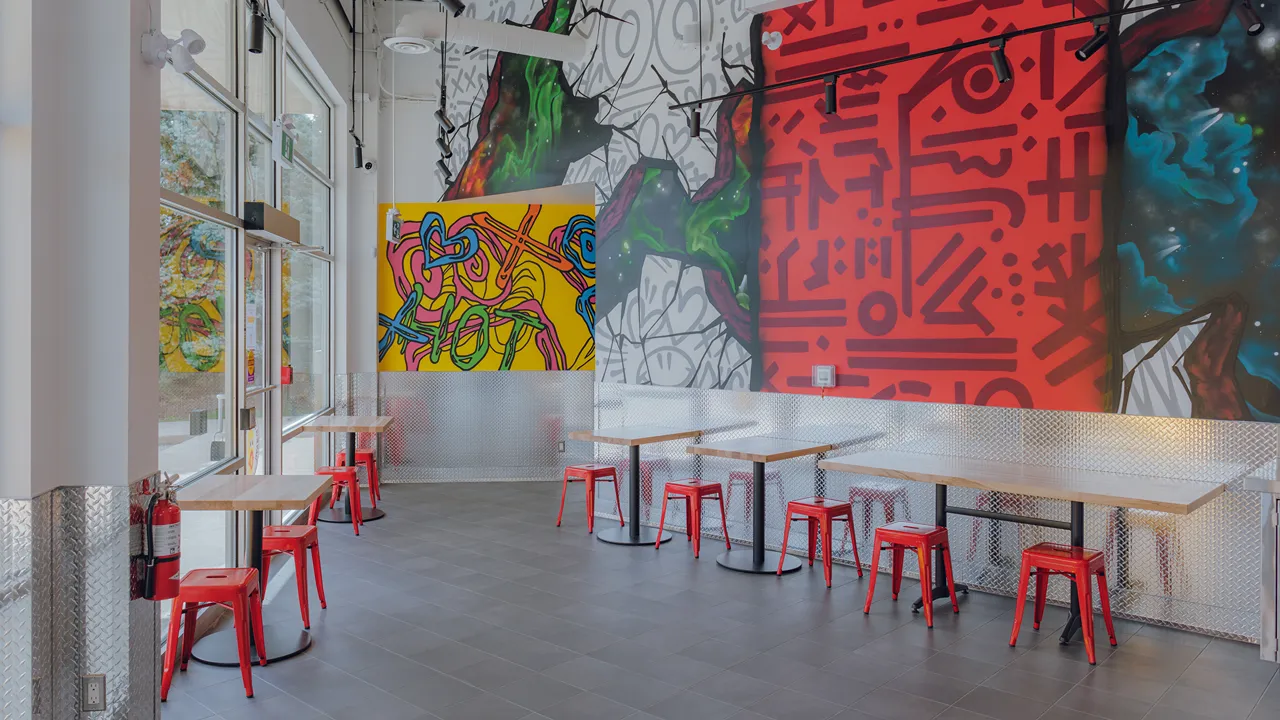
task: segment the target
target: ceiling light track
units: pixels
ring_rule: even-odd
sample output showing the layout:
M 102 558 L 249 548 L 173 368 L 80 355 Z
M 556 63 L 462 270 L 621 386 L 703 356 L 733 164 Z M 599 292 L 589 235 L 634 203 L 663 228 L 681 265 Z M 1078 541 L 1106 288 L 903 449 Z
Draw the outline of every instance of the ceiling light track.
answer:
M 994 63 L 997 52 L 1003 58 L 1003 44 L 1010 39 L 1084 24 L 1109 25 L 1109 20 L 1139 13 L 1149 13 L 1163 8 L 1193 4 L 1201 0 L 1163 0 L 1147 5 L 1074 18 L 1027 28 L 1014 30 L 970 41 L 864 64 L 840 70 L 717 95 L 671 105 L 671 110 L 699 107 L 704 104 L 761 94 L 771 91 L 813 83 L 826 82 L 830 78 L 845 76 L 919 59 L 927 58 L 976 47 L 989 46 L 996 49 L 992 54 Z M 1242 0 L 1236 6 L 1238 12 L 1247 15 L 1253 11 L 1247 0 Z M 1246 24 L 1246 29 L 1251 35 L 1262 32 L 1261 22 Z

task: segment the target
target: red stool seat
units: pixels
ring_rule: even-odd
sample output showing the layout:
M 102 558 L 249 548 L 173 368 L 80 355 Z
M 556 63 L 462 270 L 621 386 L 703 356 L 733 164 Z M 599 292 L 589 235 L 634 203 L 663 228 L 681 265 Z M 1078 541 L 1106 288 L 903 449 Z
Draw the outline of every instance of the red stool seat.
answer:
M 161 701 L 166 701 L 178 655 L 179 628 L 182 628 L 182 652 L 180 667 L 183 672 L 187 669 L 193 645 L 198 610 L 215 604 L 228 607 L 232 610 L 243 683 L 247 697 L 253 698 L 250 651 L 250 625 L 257 645 L 261 665 L 267 665 L 261 611 L 261 596 L 257 570 L 252 568 L 230 569 L 198 569 L 190 571 L 182 578 L 178 597 L 173 599 L 162 673 Z
M 319 497 L 312 506 L 308 525 L 267 526 L 263 530 L 263 538 L 262 542 L 263 558 L 262 567 L 269 568 L 269 557 L 282 553 L 291 555 L 295 565 L 295 580 L 297 588 L 301 616 L 306 629 L 310 629 L 309 614 L 309 595 L 307 591 L 307 573 L 306 552 L 310 551 L 317 591 L 322 608 L 327 608 L 323 584 L 318 543 L 318 531 L 314 523 L 319 509 Z M 268 577 L 264 576 L 262 580 L 264 594 Z
M 1045 606 L 1049 576 L 1056 574 L 1066 576 L 1075 581 L 1080 606 L 1081 628 L 1089 664 L 1096 664 L 1092 602 L 1091 577 L 1097 575 L 1102 614 L 1112 647 L 1117 644 L 1110 608 L 1109 593 L 1105 575 L 1105 557 L 1102 552 L 1073 546 L 1044 542 L 1023 550 L 1018 594 L 1013 626 L 1009 644 L 1015 646 L 1021 625 L 1025 601 L 1031 573 L 1035 571 L 1037 579 L 1033 628 L 1039 629 Z
M 947 528 L 907 522 L 898 522 L 875 529 L 872 568 L 878 570 L 880 553 L 883 545 L 892 552 L 892 598 L 897 600 L 901 586 L 904 552 L 910 548 L 918 558 L 924 614 L 928 628 L 933 628 L 933 582 L 931 564 L 931 552 L 935 549 L 942 554 L 947 584 L 954 613 L 960 612 L 954 586 Z M 872 572 L 863 613 L 869 613 L 875 590 L 877 572 Z
M 625 526 L 621 511 L 617 471 L 613 466 L 590 463 L 567 466 L 564 472 L 559 514 L 557 520 L 557 528 L 561 525 L 568 483 L 577 482 L 586 482 L 586 509 L 589 534 L 594 532 L 595 488 L 596 484 L 602 482 L 613 483 L 615 490 L 615 498 L 620 525 Z
M 848 526 L 852 526 L 852 505 L 847 503 L 816 496 L 788 502 L 786 508 L 787 514 L 782 545 L 783 556 L 779 562 L 778 575 L 782 574 L 786 551 L 788 547 L 790 527 L 794 516 L 798 515 L 806 519 L 808 526 L 808 554 L 809 566 L 813 565 L 818 535 L 821 534 L 823 549 L 823 569 L 827 587 L 831 587 L 833 551 L 832 522 L 837 521 L 846 522 Z M 859 578 L 862 574 L 856 539 L 854 538 L 853 547 Z
M 356 466 L 339 465 L 317 468 L 316 474 L 332 475 L 332 488 L 330 496 L 330 507 L 332 508 L 339 497 L 343 488 L 347 488 L 351 512 L 351 517 L 355 535 L 360 535 L 360 527 L 363 523 L 361 507 L 361 497 Z
M 381 498 L 376 454 L 374 450 L 357 448 L 356 453 L 356 467 L 366 467 L 368 480 L 370 500 L 373 508 L 377 509 L 377 503 Z M 345 452 L 338 452 L 335 459 L 335 464 L 342 467 L 347 464 Z
M 686 510 L 686 534 L 693 544 L 695 558 L 699 557 L 700 549 L 702 500 L 714 498 L 719 501 L 722 517 L 722 528 L 727 549 L 731 547 L 727 531 L 722 488 L 719 483 L 708 482 L 695 478 L 667 482 L 664 487 L 663 499 L 658 530 L 659 539 L 655 544 L 655 548 L 661 548 L 661 538 L 664 525 L 668 498 L 674 495 L 684 499 Z

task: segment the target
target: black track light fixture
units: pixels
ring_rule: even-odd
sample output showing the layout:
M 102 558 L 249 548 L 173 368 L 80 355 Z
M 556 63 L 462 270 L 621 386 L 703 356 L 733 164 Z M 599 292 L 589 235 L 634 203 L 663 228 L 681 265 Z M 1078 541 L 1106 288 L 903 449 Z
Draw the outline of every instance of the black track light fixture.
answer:
M 442 135 L 436 139 L 436 145 L 440 152 L 442 158 L 452 158 L 452 153 L 451 148 L 449 144 Z
M 362 144 L 357 141 L 354 150 L 354 168 L 358 170 L 364 169 L 363 151 Z
M 830 115 L 838 114 L 838 104 L 836 76 L 830 75 L 825 78 L 825 114 Z
M 250 23 L 247 44 L 247 51 L 253 54 L 262 54 L 265 40 L 265 17 L 263 16 L 261 8 L 257 0 L 250 0 Z
M 701 111 L 700 106 L 694 108 L 691 115 L 689 123 L 691 138 L 699 138 L 701 131 Z
M 442 130 L 447 133 L 451 133 L 455 131 L 455 127 L 448 117 L 443 107 L 440 107 L 434 114 L 434 116 Z
M 436 162 L 436 168 L 444 175 L 446 183 L 452 180 L 452 173 L 448 166 L 442 158 Z
M 1078 60 L 1082 62 L 1087 60 L 1099 50 L 1106 45 L 1109 35 L 1107 24 L 1105 20 L 1100 19 L 1094 22 L 1094 34 L 1081 47 L 1076 50 L 1075 55 Z
M 1002 84 L 1011 80 L 1013 76 L 1005 51 L 1005 38 L 999 38 L 990 42 L 990 46 L 994 48 L 991 53 L 991 61 L 997 80 Z
M 1240 0 L 1236 4 L 1234 8 L 1239 20 L 1244 27 L 1248 36 L 1256 36 L 1262 33 L 1265 29 L 1265 25 L 1249 0 Z
M 456 17 L 461 15 L 466 9 L 466 5 L 459 0 L 440 0 L 441 4 Z

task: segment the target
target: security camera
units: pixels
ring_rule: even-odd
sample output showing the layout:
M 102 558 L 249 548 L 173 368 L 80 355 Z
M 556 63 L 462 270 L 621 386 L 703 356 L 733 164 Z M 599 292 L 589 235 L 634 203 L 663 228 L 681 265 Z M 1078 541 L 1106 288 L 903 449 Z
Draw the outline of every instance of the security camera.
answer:
M 375 161 L 371 160 L 363 162 L 362 169 L 367 172 L 371 172 L 375 166 Z
M 206 47 L 206 42 L 195 30 L 185 29 L 177 39 L 172 39 L 157 31 L 149 32 L 143 36 L 141 49 L 144 62 L 155 67 L 163 68 L 166 62 L 172 64 L 177 71 L 186 74 L 196 69 L 196 63 L 193 56 L 202 53 Z

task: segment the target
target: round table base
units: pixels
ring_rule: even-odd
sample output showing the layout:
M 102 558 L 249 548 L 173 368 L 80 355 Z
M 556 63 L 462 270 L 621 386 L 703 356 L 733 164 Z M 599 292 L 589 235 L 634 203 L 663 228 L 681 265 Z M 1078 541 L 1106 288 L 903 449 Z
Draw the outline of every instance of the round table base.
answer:
M 345 507 L 336 507 L 332 509 L 322 508 L 317 517 L 318 522 L 350 524 L 352 520 L 351 516 Z M 375 508 L 370 508 L 366 509 L 362 507 L 362 519 L 366 522 L 375 521 L 383 518 L 387 515 L 383 510 Z
M 717 564 L 725 568 L 739 572 L 755 574 L 778 574 L 779 559 L 783 557 L 782 574 L 798 571 L 802 565 L 801 559 L 788 555 L 784 556 L 777 552 L 765 551 L 763 562 L 755 563 L 753 550 L 749 548 L 726 551 L 717 557 Z
M 632 546 L 654 545 L 658 542 L 659 536 L 657 529 L 641 526 L 638 533 L 638 538 L 632 538 L 631 529 L 627 527 L 614 527 L 595 533 L 598 540 L 609 544 Z M 664 530 L 661 534 L 661 542 L 666 543 L 672 539 L 672 534 Z
M 279 624 L 265 624 L 264 633 L 266 637 L 267 659 L 272 662 L 296 656 L 309 648 L 312 643 L 310 633 L 301 627 L 301 622 L 298 618 L 293 625 Z M 235 633 L 233 628 L 228 628 L 206 636 L 198 641 L 193 648 L 192 658 L 204 664 L 227 667 L 239 667 L 239 658 Z M 251 644 L 250 653 L 253 663 L 257 664 L 259 658 L 256 647 Z

